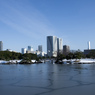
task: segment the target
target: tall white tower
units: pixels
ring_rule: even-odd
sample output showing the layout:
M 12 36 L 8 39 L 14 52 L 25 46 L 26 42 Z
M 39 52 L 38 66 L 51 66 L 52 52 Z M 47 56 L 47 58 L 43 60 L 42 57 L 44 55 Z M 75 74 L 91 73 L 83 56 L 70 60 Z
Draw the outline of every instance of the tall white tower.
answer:
M 88 43 L 88 48 L 90 51 L 90 40 Z

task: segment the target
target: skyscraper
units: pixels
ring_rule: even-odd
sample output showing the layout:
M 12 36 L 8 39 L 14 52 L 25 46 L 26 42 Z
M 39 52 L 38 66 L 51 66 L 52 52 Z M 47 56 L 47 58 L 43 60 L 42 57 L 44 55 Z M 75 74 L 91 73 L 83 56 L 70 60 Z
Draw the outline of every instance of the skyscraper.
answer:
M 33 47 L 29 46 L 28 47 L 28 51 L 33 51 Z
M 56 57 L 57 55 L 57 37 L 53 36 L 47 36 L 47 54 L 49 57 L 53 57 L 51 56 Z
M 42 45 L 39 45 L 38 47 L 38 51 L 42 52 Z
M 0 41 L 0 51 L 3 51 L 3 43 L 4 42 Z
M 26 48 L 22 48 L 21 51 L 22 54 L 25 54 L 27 49 Z
M 57 38 L 57 50 L 58 54 L 61 54 L 63 51 L 63 40 L 61 38 Z
M 64 45 L 63 48 L 63 54 L 66 55 L 70 53 L 70 47 L 66 45 Z

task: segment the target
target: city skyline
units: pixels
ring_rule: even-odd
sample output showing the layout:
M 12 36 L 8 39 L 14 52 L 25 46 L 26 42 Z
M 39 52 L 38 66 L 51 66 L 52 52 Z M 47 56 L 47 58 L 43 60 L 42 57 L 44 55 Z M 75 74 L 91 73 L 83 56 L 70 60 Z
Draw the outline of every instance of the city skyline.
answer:
M 94 49 L 95 47 L 95 40 L 94 36 L 95 32 L 95 15 L 94 11 L 95 7 L 95 1 L 93 0 L 72 0 L 74 1 L 69 0 L 65 1 L 61 0 L 47 0 L 49 1 L 42 0 L 38 0 L 37 2 L 34 0 L 0 0 L 0 13 L 1 11 L 0 18 L 0 40 L 3 41 L 3 50 L 10 49 L 20 52 L 22 47 L 25 47 L 31 44 L 36 51 L 40 43 L 43 47 L 43 51 L 47 51 L 46 41 L 46 37 L 49 35 L 53 35 L 63 39 L 63 45 L 69 45 L 71 49 L 76 50 L 80 49 L 81 50 L 87 49 L 87 44 L 86 44 L 89 40 L 91 43 L 91 48 Z

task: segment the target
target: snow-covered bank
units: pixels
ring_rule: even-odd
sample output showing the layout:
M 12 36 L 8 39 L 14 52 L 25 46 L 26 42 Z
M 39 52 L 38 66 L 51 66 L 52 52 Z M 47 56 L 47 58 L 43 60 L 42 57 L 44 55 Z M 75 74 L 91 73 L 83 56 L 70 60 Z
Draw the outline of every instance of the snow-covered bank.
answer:
M 15 63 L 13 64 L 19 63 L 22 61 L 20 60 L 12 60 L 6 61 L 4 60 L 0 60 L 0 61 L 1 64 L 6 63 Z M 30 61 L 34 63 L 36 61 L 37 60 L 32 60 Z
M 80 59 L 80 62 L 83 63 L 94 63 L 95 61 L 95 59 Z
M 0 60 L 0 63 L 7 63 L 9 61 Z
M 73 63 L 95 63 L 95 59 L 90 59 L 87 58 L 83 59 L 79 59 L 75 60 L 77 59 L 72 59 L 70 60 L 64 59 L 63 62 L 68 62 L 69 61 Z
M 69 64 L 78 63 L 82 63 L 80 64 L 85 63 L 86 64 L 91 63 L 95 63 L 95 59 L 89 59 L 85 58 L 87 59 L 79 59 L 75 60 L 77 59 L 73 59 L 69 60 L 65 59 L 63 61 L 64 64 L 68 64 L 71 63 Z M 9 60 L 11 61 L 0 60 L 1 65 L 2 64 L 7 63 L 15 63 L 13 64 L 19 63 L 22 61 L 20 60 Z M 37 61 L 35 60 L 31 60 L 31 62 L 35 63 Z
M 1 64 L 10 62 L 11 63 L 18 63 L 22 60 L 11 60 L 7 61 L 3 60 L 0 60 L 0 62 Z

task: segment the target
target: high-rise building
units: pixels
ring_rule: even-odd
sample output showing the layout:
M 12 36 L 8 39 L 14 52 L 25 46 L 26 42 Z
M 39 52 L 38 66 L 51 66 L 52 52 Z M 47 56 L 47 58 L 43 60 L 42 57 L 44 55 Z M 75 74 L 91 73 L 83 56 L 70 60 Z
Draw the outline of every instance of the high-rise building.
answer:
M 3 51 L 3 43 L 4 42 L 0 41 L 0 51 Z
M 47 54 L 49 57 L 53 57 L 51 56 L 56 57 L 57 55 L 57 37 L 53 36 L 47 36 Z
M 33 47 L 29 46 L 28 47 L 27 51 L 32 52 L 33 51 Z
M 90 50 L 90 40 L 88 43 L 88 50 Z
M 70 47 L 66 45 L 64 45 L 63 48 L 63 53 L 64 55 L 68 55 L 70 52 Z
M 57 38 L 57 50 L 58 54 L 61 54 L 63 51 L 63 40 L 61 38 Z
M 25 54 L 27 50 L 26 48 L 22 48 L 21 51 L 22 54 Z
M 39 45 L 38 47 L 38 51 L 42 52 L 42 45 Z

